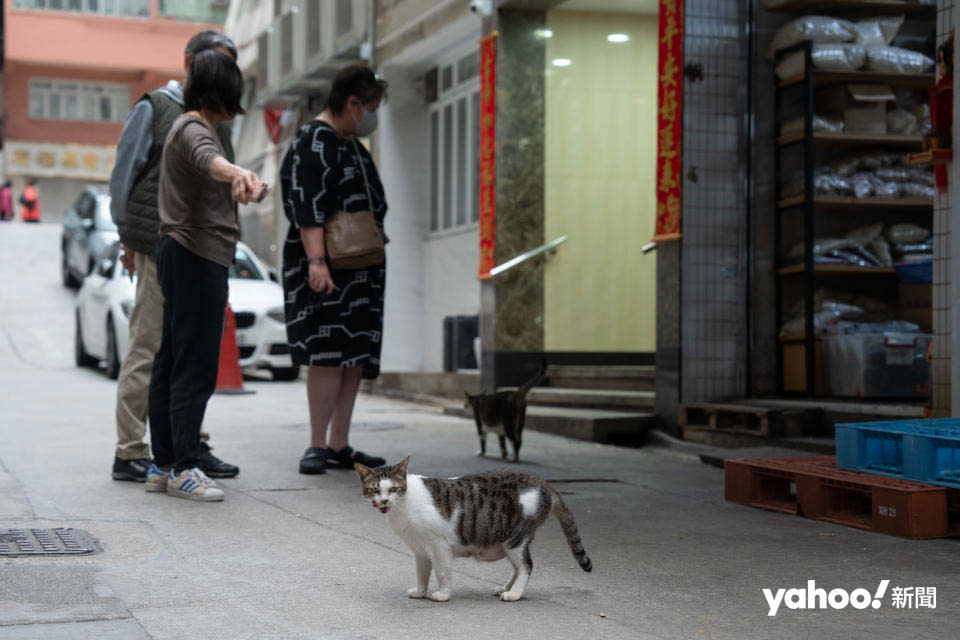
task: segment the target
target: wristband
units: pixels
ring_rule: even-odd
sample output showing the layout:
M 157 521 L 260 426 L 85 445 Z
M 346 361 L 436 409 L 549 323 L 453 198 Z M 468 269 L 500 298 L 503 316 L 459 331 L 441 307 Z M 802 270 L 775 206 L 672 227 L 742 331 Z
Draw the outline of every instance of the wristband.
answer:
M 321 257 L 316 257 L 318 258 L 312 258 L 308 259 L 308 263 L 309 265 L 318 264 L 318 265 L 325 264 L 325 258 Z

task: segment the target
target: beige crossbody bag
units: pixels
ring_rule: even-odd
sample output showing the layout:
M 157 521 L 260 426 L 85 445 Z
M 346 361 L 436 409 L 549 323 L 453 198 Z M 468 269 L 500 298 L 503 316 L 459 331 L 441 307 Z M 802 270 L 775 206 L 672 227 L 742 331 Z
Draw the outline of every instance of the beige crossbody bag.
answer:
M 369 209 L 353 212 L 339 211 L 326 219 L 324 236 L 327 260 L 333 269 L 360 269 L 380 265 L 385 262 L 385 245 L 388 241 L 383 231 L 376 223 L 370 189 L 364 163 L 354 138 L 353 143 L 363 176 Z

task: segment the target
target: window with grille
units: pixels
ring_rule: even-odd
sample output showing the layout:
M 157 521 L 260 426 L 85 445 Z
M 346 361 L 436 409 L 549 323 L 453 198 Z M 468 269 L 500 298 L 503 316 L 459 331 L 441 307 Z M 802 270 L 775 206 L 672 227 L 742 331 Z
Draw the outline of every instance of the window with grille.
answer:
M 104 15 L 125 17 L 150 18 L 150 0 L 14 0 L 13 6 L 20 9 L 62 11 Z
M 305 19 L 307 22 L 307 41 L 306 43 L 308 56 L 312 56 L 321 52 L 321 35 L 320 0 L 306 0 L 305 5 Z
M 82 82 L 67 80 L 45 79 L 31 79 L 29 91 L 29 114 L 31 118 L 39 119 L 111 122 L 123 122 L 130 109 L 130 90 L 128 85 Z
M 437 83 L 436 98 L 429 107 L 430 217 L 429 228 L 432 233 L 471 227 L 479 220 L 479 98 L 478 53 L 475 51 L 444 64 L 427 74 L 427 81 Z
M 338 0 L 336 7 L 337 9 L 336 22 L 336 34 L 338 37 L 347 33 L 352 29 L 353 23 L 353 4 L 352 0 Z
M 281 20 L 281 71 L 281 75 L 286 75 L 292 70 L 293 64 L 293 13 L 287 13 Z

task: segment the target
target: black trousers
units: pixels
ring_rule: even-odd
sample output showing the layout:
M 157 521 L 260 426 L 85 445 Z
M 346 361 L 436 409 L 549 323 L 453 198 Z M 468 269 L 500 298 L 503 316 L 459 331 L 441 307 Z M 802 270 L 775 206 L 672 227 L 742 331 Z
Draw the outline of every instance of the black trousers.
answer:
M 228 269 L 189 251 L 168 235 L 159 241 L 157 252 L 158 279 L 164 298 L 162 342 L 154 361 L 149 396 L 149 417 L 153 453 L 157 466 L 173 465 L 175 473 L 200 465 L 200 430 L 208 400 L 215 390 L 227 294 Z

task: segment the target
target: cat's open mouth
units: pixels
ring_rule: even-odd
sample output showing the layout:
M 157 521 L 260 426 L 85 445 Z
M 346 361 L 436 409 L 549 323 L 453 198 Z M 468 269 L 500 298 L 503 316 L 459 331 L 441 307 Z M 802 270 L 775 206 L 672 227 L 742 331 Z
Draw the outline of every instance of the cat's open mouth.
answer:
M 389 512 L 390 508 L 389 506 L 380 506 L 382 507 L 377 507 L 381 513 L 385 514 Z

